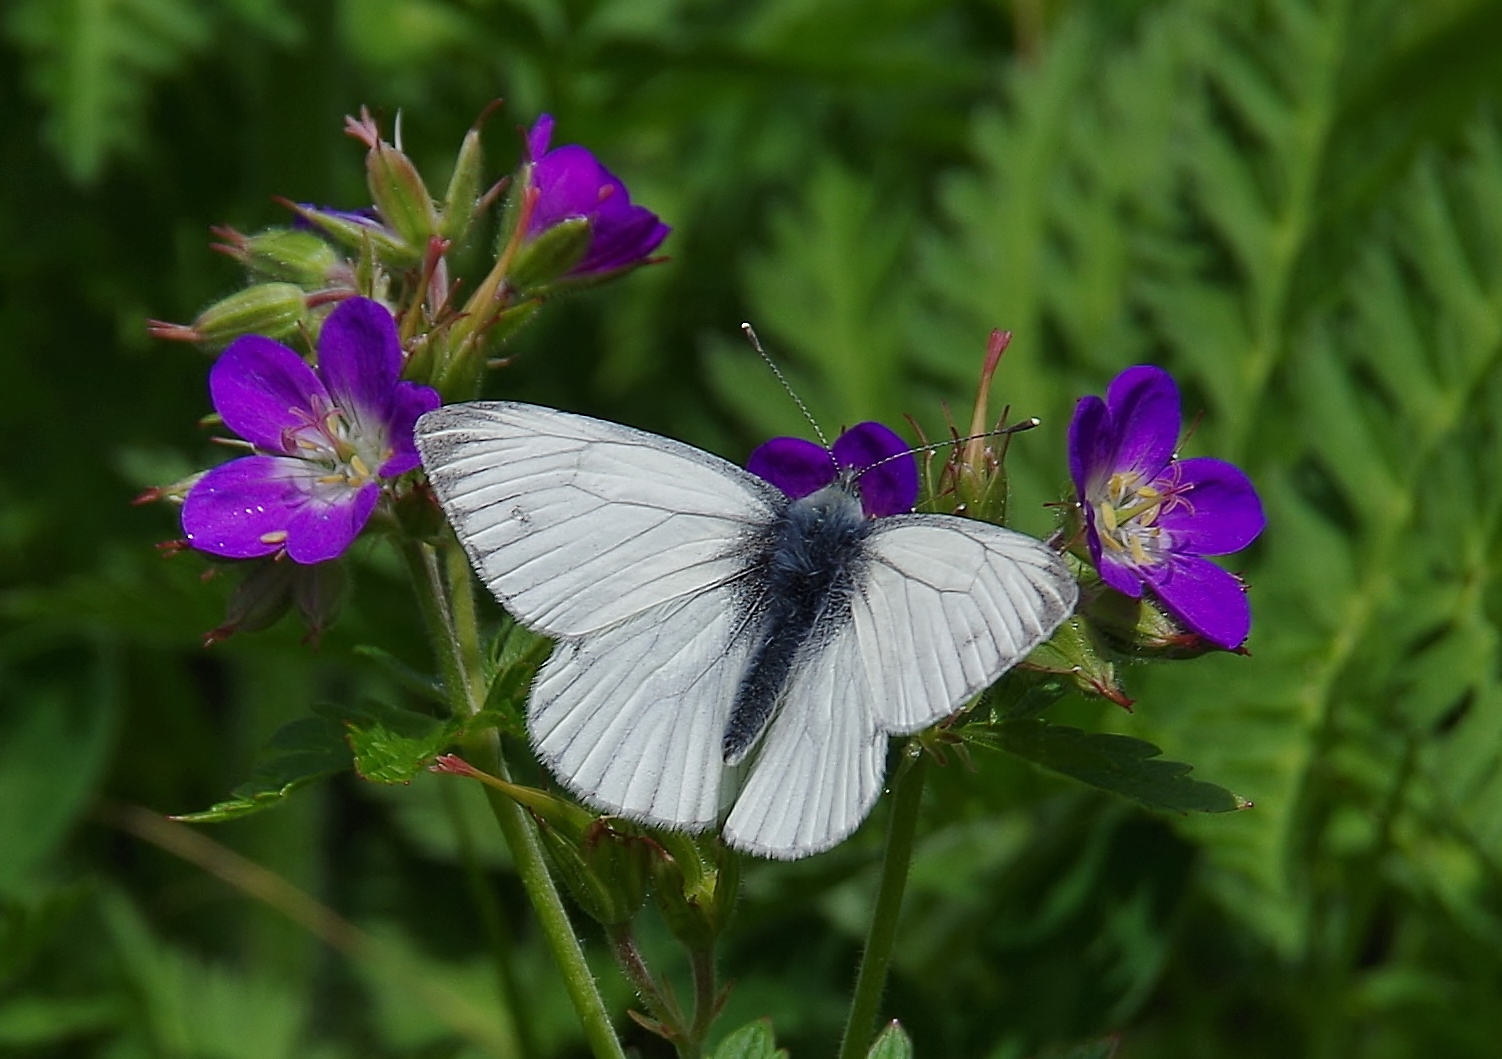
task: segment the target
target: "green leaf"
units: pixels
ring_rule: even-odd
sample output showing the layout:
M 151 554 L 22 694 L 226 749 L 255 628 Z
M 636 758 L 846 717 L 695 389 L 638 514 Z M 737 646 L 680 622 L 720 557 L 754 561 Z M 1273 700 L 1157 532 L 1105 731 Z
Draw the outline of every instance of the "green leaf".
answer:
M 336 719 L 343 725 L 356 772 L 367 781 L 391 784 L 408 782 L 454 740 L 456 725 L 446 724 L 431 716 L 373 700 L 365 700 L 354 706 L 317 705 L 314 711 L 329 719 Z
M 774 1034 L 770 1021 L 761 1019 L 740 1028 L 726 1037 L 712 1055 L 712 1059 L 787 1059 L 789 1053 L 776 1047 Z
M 389 652 L 375 645 L 361 644 L 353 648 L 353 654 L 372 663 L 401 687 L 426 700 L 440 706 L 447 706 L 447 698 L 439 681 L 435 678 L 420 672 L 405 663 Z
M 969 725 L 961 730 L 967 740 L 1005 751 L 1041 766 L 1133 800 L 1149 808 L 1177 812 L 1227 812 L 1250 807 L 1250 802 L 1214 784 L 1187 777 L 1193 766 L 1159 759 L 1160 748 L 1143 740 L 1109 733 L 1088 733 L 1073 727 L 1051 724 L 1035 718 L 1016 718 L 992 724 Z
M 300 718 L 284 725 L 274 733 L 262 752 L 261 760 L 248 781 L 233 790 L 230 798 L 202 811 L 173 817 L 187 823 L 223 822 L 256 813 L 278 804 L 295 791 L 318 779 L 349 768 L 352 758 L 341 727 L 336 721 L 322 716 Z
M 357 773 L 367 781 L 391 784 L 408 782 L 417 774 L 452 741 L 451 731 L 437 725 L 425 736 L 400 735 L 378 721 L 366 727 L 348 726 L 348 737 Z
M 867 1059 L 912 1059 L 913 1051 L 911 1039 L 898 1022 L 894 1020 L 883 1029 L 876 1039 L 868 1053 Z
M 119 1022 L 122 1014 L 119 1002 L 112 997 L 59 998 L 19 995 L 0 1003 L 0 1045 L 12 1048 L 41 1046 L 104 1030 Z
M 0 713 L 10 713 L 9 723 L 0 724 L 0 835 L 0 895 L 12 890 L 53 852 L 88 806 L 109 759 L 118 725 L 119 694 L 113 665 L 104 656 L 81 665 L 83 680 L 27 685 L 0 671 L 0 684 L 10 683 L 0 693 Z
M 468 733 L 495 727 L 512 734 L 524 732 L 522 717 L 524 705 L 537 672 L 552 652 L 552 641 L 534 634 L 519 626 L 514 626 L 497 649 L 498 659 L 484 705 L 479 713 L 465 722 L 464 731 Z
M 78 183 L 90 183 L 100 175 L 110 155 L 138 141 L 153 83 L 178 70 L 210 40 L 210 16 L 206 5 L 196 0 L 24 0 L 11 9 L 4 28 L 27 57 L 27 79 L 32 92 L 50 108 L 45 132 L 71 178 Z

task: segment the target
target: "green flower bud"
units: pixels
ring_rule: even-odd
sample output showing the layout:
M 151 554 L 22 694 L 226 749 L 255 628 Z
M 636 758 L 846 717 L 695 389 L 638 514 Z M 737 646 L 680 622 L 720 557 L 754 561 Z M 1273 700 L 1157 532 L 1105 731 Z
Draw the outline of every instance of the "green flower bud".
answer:
M 292 283 L 307 289 L 319 289 L 327 286 L 347 266 L 335 249 L 316 233 L 290 228 L 273 228 L 248 237 L 231 229 L 223 228 L 214 230 L 224 241 L 214 247 L 239 261 L 252 273 L 268 280 Z
M 640 836 L 615 831 L 605 819 L 594 819 L 582 835 L 569 835 L 539 820 L 539 832 L 543 846 L 554 868 L 575 901 L 585 913 L 606 927 L 624 924 L 633 919 L 645 900 L 652 844 Z
M 373 201 L 385 223 L 407 248 L 412 248 L 419 257 L 426 248 L 430 238 L 438 232 L 438 216 L 435 204 L 415 166 L 405 154 L 384 141 L 377 141 L 367 153 L 366 163 L 368 184 Z
M 468 231 L 480 206 L 483 175 L 483 155 L 479 128 L 472 128 L 463 140 L 445 196 L 438 234 L 456 245 L 460 243 Z
M 309 630 L 308 641 L 315 643 L 338 616 L 348 596 L 348 576 L 344 564 L 337 562 L 323 562 L 308 566 L 299 566 L 292 588 L 292 601 Z
M 512 783 L 484 773 L 455 755 L 440 755 L 430 767 L 434 771 L 472 777 L 501 792 L 531 811 L 537 822 L 543 849 L 573 898 L 588 915 L 607 926 L 627 923 L 644 903 L 652 844 L 640 836 L 615 830 L 609 822 L 572 803 L 540 790 Z
M 1141 657 L 1177 660 L 1191 658 L 1222 648 L 1182 625 L 1147 594 L 1135 599 L 1102 584 L 1095 591 L 1087 591 L 1081 601 L 1080 613 L 1111 647 L 1124 653 Z
M 249 569 L 231 592 L 227 604 L 224 623 L 204 635 L 204 647 L 226 640 L 235 633 L 260 631 L 276 623 L 291 607 L 293 583 L 299 568 L 297 564 L 268 558 L 248 562 Z
M 280 339 L 293 333 L 306 314 L 307 305 L 302 288 L 290 283 L 264 283 L 246 288 L 212 305 L 186 326 L 150 320 L 147 330 L 156 337 L 172 340 L 188 341 L 214 349 L 221 348 L 237 337 L 254 334 Z

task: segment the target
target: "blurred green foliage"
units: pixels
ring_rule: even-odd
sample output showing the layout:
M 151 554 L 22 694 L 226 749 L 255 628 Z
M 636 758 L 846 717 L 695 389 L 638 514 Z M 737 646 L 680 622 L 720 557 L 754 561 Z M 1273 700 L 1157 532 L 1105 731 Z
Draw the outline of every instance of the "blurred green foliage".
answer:
M 1160 817 L 984 750 L 932 780 L 888 1004 L 925 1055 L 1021 1059 L 1120 1032 L 1122 1057 L 1495 1056 L 1502 1040 L 1502 592 L 1502 63 L 1502 4 L 1492 0 L 565 0 L 12 0 L 0 19 L 0 770 L 0 1055 L 240 1059 L 584 1054 L 479 794 L 441 776 L 389 788 L 341 777 L 210 835 L 340 911 L 383 956 L 349 960 L 218 880 L 121 831 L 116 806 L 197 811 L 245 780 L 270 732 L 321 703 L 389 699 L 401 666 L 427 667 L 397 563 L 378 547 L 357 554 L 352 606 L 314 654 L 287 624 L 203 651 L 198 637 L 219 622 L 226 591 L 195 558 L 159 559 L 151 544 L 176 533 L 168 510 L 128 506 L 133 493 L 207 463 L 205 359 L 145 339 L 147 317 L 187 320 L 237 280 L 206 248 L 210 223 L 253 229 L 283 219 L 270 195 L 349 208 L 365 204 L 359 150 L 338 129 L 360 102 L 404 118 L 405 145 L 436 182 L 473 117 L 494 96 L 509 101 L 488 136 L 494 175 L 517 158 L 503 127 L 551 110 L 562 142 L 587 143 L 672 225 L 671 262 L 552 308 L 519 342 L 495 392 L 603 415 L 740 456 L 759 438 L 803 425 L 736 333 L 751 318 L 825 426 L 909 413 L 932 434 L 944 429 L 940 401 L 966 408 L 990 328 L 1014 330 L 994 398 L 1045 423 L 1011 448 L 1018 524 L 1041 533 L 1063 482 L 1063 431 L 1073 399 L 1144 359 L 1173 368 L 1204 418 L 1189 448 L 1246 465 L 1268 503 L 1270 530 L 1240 562 L 1253 586 L 1252 654 L 1128 671 L 1136 714 L 1075 700 L 1053 708 L 1067 721 L 1145 739 L 1257 803 L 1232 816 Z M 778 1043 L 806 1056 L 832 1050 L 872 891 L 882 811 L 850 843 L 807 863 L 749 865 L 724 969 L 735 982 L 724 1030 L 770 1016 Z M 752 1025 L 723 1054 L 772 1054 L 772 1035 Z M 644 941 L 673 970 L 660 927 Z M 487 938 L 509 952 L 498 981 Z

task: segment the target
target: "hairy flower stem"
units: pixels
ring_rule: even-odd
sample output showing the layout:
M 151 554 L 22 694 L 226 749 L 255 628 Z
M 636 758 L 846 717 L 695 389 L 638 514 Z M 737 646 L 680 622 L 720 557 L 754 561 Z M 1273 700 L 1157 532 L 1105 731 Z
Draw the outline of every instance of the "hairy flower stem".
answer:
M 703 1042 L 690 1039 L 692 1033 L 686 1028 L 683 1015 L 672 993 L 664 988 L 650 970 L 640 949 L 630 922 L 607 926 L 607 934 L 617 963 L 629 981 L 638 997 L 646 1007 L 651 1018 L 660 1025 L 664 1036 L 673 1043 L 680 1059 L 699 1059 Z
M 561 973 L 595 1059 L 624 1059 L 624 1054 L 559 893 L 547 869 L 540 841 L 526 811 L 504 795 L 486 788 L 487 799 L 510 850 L 519 877 L 533 907 L 546 942 Z M 402 547 L 452 710 L 471 715 L 483 706 L 486 689 L 470 576 L 462 554 L 451 540 L 441 549 L 408 540 Z M 493 729 L 465 741 L 464 752 L 476 767 L 509 782 L 510 778 L 497 733 Z
M 714 951 L 696 949 L 689 952 L 694 990 L 694 1009 L 693 1022 L 689 1029 L 689 1038 L 697 1048 L 702 1048 L 717 1013 L 720 999 L 718 995 Z
M 928 763 L 915 741 L 907 745 L 905 758 L 893 783 L 893 795 L 882 872 L 871 922 L 838 1059 L 863 1059 L 873 1039 L 876 1020 L 894 944 L 901 905 L 913 850 L 919 807 Z

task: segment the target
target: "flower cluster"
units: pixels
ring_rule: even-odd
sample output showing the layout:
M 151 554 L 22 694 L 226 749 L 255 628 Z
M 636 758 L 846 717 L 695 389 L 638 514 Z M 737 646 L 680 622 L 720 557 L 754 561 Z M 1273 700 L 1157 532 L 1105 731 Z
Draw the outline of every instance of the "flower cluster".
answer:
M 1182 422 L 1178 390 L 1170 374 L 1153 366 L 1136 366 L 1121 373 L 1110 383 L 1105 399 L 1090 395 L 1079 400 L 1069 430 L 1069 466 L 1084 519 L 1085 538 L 1093 563 L 1108 586 L 1135 599 L 1148 587 L 1176 619 L 1212 643 L 1229 650 L 1241 647 L 1250 631 L 1250 610 L 1241 581 L 1205 557 L 1231 553 L 1250 545 L 1266 524 L 1260 501 L 1246 474 L 1227 462 L 1210 458 L 1178 459 L 1176 452 Z

